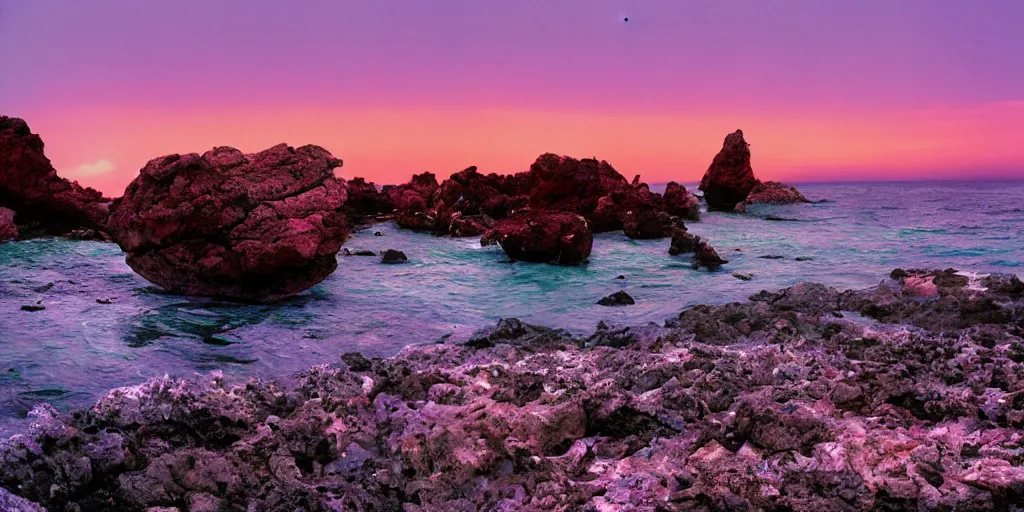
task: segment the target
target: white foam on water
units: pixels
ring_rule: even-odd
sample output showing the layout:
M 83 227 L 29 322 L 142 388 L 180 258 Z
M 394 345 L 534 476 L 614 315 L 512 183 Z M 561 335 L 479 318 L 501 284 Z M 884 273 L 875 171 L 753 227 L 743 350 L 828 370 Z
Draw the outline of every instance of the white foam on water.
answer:
M 968 278 L 968 283 L 966 287 L 968 290 L 977 291 L 984 291 L 988 290 L 980 284 L 981 279 L 988 277 L 990 274 L 965 271 L 959 271 L 955 274 Z

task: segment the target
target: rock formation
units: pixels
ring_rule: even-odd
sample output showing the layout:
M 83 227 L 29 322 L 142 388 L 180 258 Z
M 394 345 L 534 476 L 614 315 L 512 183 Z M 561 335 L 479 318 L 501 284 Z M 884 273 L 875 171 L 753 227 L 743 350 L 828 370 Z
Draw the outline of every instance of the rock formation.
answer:
M 663 196 L 664 206 L 664 210 L 668 213 L 679 217 L 683 219 L 696 221 L 700 219 L 699 200 L 697 197 L 687 191 L 685 187 L 672 180 L 667 185 Z
M 1015 510 L 1024 500 L 1024 459 L 1020 456 L 1024 411 L 1023 297 L 990 290 L 978 290 L 933 273 L 942 298 L 929 301 L 903 296 L 899 287 L 888 284 L 845 292 L 809 282 L 752 296 L 750 301 L 686 309 L 660 326 L 602 326 L 584 338 L 507 318 L 465 340 L 409 347 L 391 359 L 375 359 L 347 353 L 335 366 L 316 366 L 285 382 L 230 383 L 218 374 L 184 380 L 162 378 L 111 392 L 86 411 L 62 415 L 46 404 L 33 410 L 29 432 L 0 442 L 0 486 L 49 509 L 101 512 L 167 507 L 195 510 L 519 510 L 528 511 L 627 510 L 640 512 L 706 510 L 874 511 L 879 510 Z M 40 510 L 0 490 L 0 502 Z M 990 276 L 990 282 L 1014 287 L 1011 276 Z M 851 310 L 876 321 L 848 317 Z
M 118 244 L 127 254 L 127 263 L 144 278 L 174 293 L 222 297 L 249 302 L 264 302 L 294 295 L 324 280 L 337 266 L 336 255 L 347 235 L 346 221 L 341 210 L 346 198 L 345 184 L 333 176 L 333 169 L 343 163 L 318 146 L 291 147 L 282 144 L 249 156 L 233 148 L 219 147 L 203 154 L 171 155 L 151 160 L 112 207 L 110 223 Z
M 45 154 L 43 140 L 32 132 L 23 119 L 0 116 L 0 205 L 16 212 L 14 220 L 23 236 L 36 234 L 51 235 L 62 235 L 77 229 L 99 229 L 103 227 L 107 218 L 107 200 L 96 190 L 79 186 L 77 182 L 71 182 L 58 176 Z
M 773 181 L 761 182 L 756 178 L 750 163 L 751 153 L 740 129 L 726 137 L 722 148 L 715 158 L 703 177 L 699 187 L 704 193 L 704 197 L 710 210 L 733 211 L 745 211 L 747 205 L 757 203 L 785 204 L 799 202 L 811 202 L 794 187 Z
M 483 236 L 481 243 L 485 245 L 492 242 L 499 244 L 511 260 L 548 263 L 563 265 L 578 265 L 587 261 L 592 249 L 593 238 L 585 218 L 574 213 L 558 212 L 531 211 L 519 214 L 497 222 L 494 227 Z
M 16 212 L 7 208 L 0 207 L 0 242 L 8 241 L 17 238 L 19 234 L 19 230 L 14 220 Z
M 345 205 L 346 216 L 349 221 L 355 225 L 363 225 L 371 222 L 379 215 L 392 213 L 393 207 L 390 196 L 380 192 L 375 184 L 357 176 L 346 182 L 347 197 Z

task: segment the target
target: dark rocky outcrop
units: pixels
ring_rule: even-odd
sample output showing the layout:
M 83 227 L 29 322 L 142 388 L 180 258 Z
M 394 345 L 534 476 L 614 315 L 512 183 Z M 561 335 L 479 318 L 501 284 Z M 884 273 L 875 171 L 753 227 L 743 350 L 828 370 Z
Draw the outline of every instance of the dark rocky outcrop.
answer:
M 419 231 L 433 231 L 436 226 L 436 214 L 430 207 L 430 201 L 439 186 L 436 177 L 433 173 L 426 172 L 421 174 L 414 175 L 408 183 L 401 185 L 387 185 L 382 188 L 381 192 L 393 207 L 396 222 L 403 228 Z
M 393 264 L 404 263 L 408 261 L 408 259 L 404 252 L 398 250 L 390 249 L 386 249 L 381 255 L 381 263 L 386 264 Z
M 700 237 L 689 233 L 683 229 L 677 229 L 672 235 L 670 243 L 669 254 L 674 256 L 677 255 L 697 252 L 699 245 L 701 241 Z
M 336 255 L 348 233 L 342 208 L 346 198 L 345 184 L 333 176 L 333 169 L 342 163 L 320 146 L 291 147 L 282 144 L 256 154 L 246 155 L 234 148 L 220 147 L 202 154 L 172 155 L 151 160 L 113 205 L 110 225 L 130 267 L 148 280 L 174 293 L 216 296 L 248 302 L 264 302 L 294 295 L 324 280 L 337 267 Z
M 720 257 L 712 246 L 707 241 L 699 241 L 694 259 L 694 267 L 705 267 L 712 270 L 719 268 L 721 265 L 729 263 L 728 261 Z
M 742 130 L 738 130 L 726 137 L 721 150 L 716 156 L 703 177 L 699 187 L 704 193 L 704 198 L 710 210 L 731 211 L 748 196 L 758 183 L 750 163 L 750 155 L 749 144 L 745 141 Z
M 663 211 L 648 209 L 626 211 L 622 217 L 623 231 L 626 236 L 633 239 L 659 239 L 669 237 L 676 231 L 685 227 L 680 219 Z
M 710 210 L 745 212 L 748 205 L 761 203 L 776 204 L 805 203 L 810 201 L 799 192 L 795 187 L 774 181 L 762 182 L 756 178 L 750 163 L 751 153 L 740 129 L 726 137 L 722 147 L 703 177 L 699 187 L 704 193 L 704 198 Z
M 635 304 L 635 300 L 629 294 L 624 291 L 619 291 L 601 299 L 597 303 L 598 305 L 609 306 L 618 306 L 631 305 Z
M 683 219 L 696 221 L 700 219 L 699 200 L 697 197 L 687 191 L 685 187 L 672 180 L 667 185 L 663 196 L 664 210 L 668 213 L 679 217 Z
M 360 177 L 356 177 L 346 181 L 347 198 L 345 204 L 346 218 L 355 226 L 364 225 L 370 223 L 377 217 L 381 215 L 390 214 L 394 208 L 388 195 L 380 192 L 375 184 Z
M 1020 296 L 962 286 L 929 270 L 942 284 L 943 297 L 928 301 L 902 295 L 898 283 L 844 292 L 812 282 L 754 295 L 750 301 L 689 308 L 661 326 L 601 326 L 586 338 L 505 318 L 462 343 L 451 341 L 407 348 L 391 359 L 370 359 L 348 353 L 336 367 L 317 366 L 285 382 L 230 383 L 218 374 L 181 380 L 162 378 L 110 392 L 89 410 L 63 415 L 45 404 L 33 410 L 28 432 L 0 442 L 0 487 L 52 510 L 115 511 L 177 506 L 181 510 L 494 510 L 555 511 L 822 510 L 1015 510 L 1024 499 L 1024 458 L 1020 457 L 1024 410 L 1024 304 Z M 0 503 L 27 504 L 0 490 Z M 1012 282 L 1010 276 L 989 276 L 999 282 Z
M 6 207 L 16 212 L 14 219 L 21 237 L 40 235 L 62 235 L 77 229 L 103 230 L 108 214 L 107 207 L 108 199 L 103 198 L 100 192 L 90 188 L 84 188 L 59 176 L 44 153 L 44 145 L 42 139 L 31 131 L 23 119 L 0 116 L 0 207 Z
M 523 261 L 549 263 L 563 265 L 578 265 L 587 261 L 592 249 L 593 239 L 586 219 L 574 213 L 562 212 L 528 211 L 497 222 L 481 239 L 482 246 L 497 242 L 512 261 Z

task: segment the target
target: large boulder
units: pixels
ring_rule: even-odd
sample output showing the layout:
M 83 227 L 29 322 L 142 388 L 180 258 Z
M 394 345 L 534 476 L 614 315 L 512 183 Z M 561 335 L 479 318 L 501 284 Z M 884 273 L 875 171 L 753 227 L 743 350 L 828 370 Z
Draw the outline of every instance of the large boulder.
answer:
M 700 220 L 699 199 L 687 191 L 685 187 L 674 181 L 672 181 L 667 184 L 663 198 L 664 209 L 668 213 L 687 220 L 695 220 Z
M 683 222 L 679 218 L 662 211 L 650 209 L 632 210 L 626 212 L 623 217 L 623 231 L 626 236 L 633 239 L 659 239 L 671 236 L 678 228 L 684 228 Z
M 501 246 L 510 259 L 564 265 L 576 265 L 586 262 L 592 250 L 593 238 L 586 219 L 579 215 L 568 212 L 531 211 L 522 213 L 497 222 L 484 236 L 482 240 L 483 244 L 494 242 Z
M 805 203 L 811 202 L 793 186 L 775 181 L 768 181 L 764 182 L 760 182 L 753 188 L 744 201 L 736 206 L 736 211 L 745 211 L 747 205 L 756 204 L 782 204 Z
M 117 242 L 127 254 L 127 263 L 144 278 L 170 291 L 190 295 L 216 296 L 248 302 L 266 302 L 296 294 L 324 280 L 337 267 L 336 255 L 347 235 L 346 220 L 341 210 L 347 197 L 345 183 L 334 177 L 333 169 L 343 163 L 323 148 L 311 145 L 295 148 L 282 144 L 249 156 L 231 147 L 218 147 L 203 154 L 171 155 L 151 160 L 112 207 L 110 223 Z
M 59 176 L 44 153 L 44 143 L 37 134 L 33 133 L 23 119 L 0 116 L 0 206 L 9 208 L 17 212 L 15 220 L 23 233 L 28 232 L 50 235 L 62 235 L 77 229 L 102 229 L 108 216 L 107 201 L 97 190 L 82 187 Z
M 431 201 L 439 186 L 435 175 L 429 172 L 413 175 L 409 183 L 398 185 L 389 185 L 382 188 L 382 193 L 394 208 L 395 219 L 400 227 L 420 231 L 432 231 L 436 229 L 436 212 L 431 206 Z
M 703 177 L 699 187 L 703 192 L 709 209 L 731 211 L 740 203 L 745 200 L 749 193 L 757 186 L 758 182 L 754 175 L 750 161 L 751 156 L 748 143 L 745 141 L 742 130 L 737 130 L 726 137 L 722 148 L 715 158 Z

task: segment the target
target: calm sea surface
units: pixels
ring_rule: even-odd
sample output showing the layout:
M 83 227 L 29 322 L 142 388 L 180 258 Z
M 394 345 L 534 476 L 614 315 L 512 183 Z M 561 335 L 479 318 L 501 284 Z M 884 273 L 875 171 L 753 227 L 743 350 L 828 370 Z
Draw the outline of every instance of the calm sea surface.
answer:
M 165 374 L 182 376 L 221 368 L 227 375 L 276 377 L 293 373 L 311 365 L 332 362 L 348 350 L 384 357 L 409 344 L 434 341 L 451 334 L 462 336 L 505 316 L 586 333 L 600 320 L 632 324 L 662 321 L 689 306 L 742 300 L 762 289 L 775 289 L 808 280 L 845 288 L 875 285 L 894 267 L 952 267 L 975 272 L 1014 272 L 1024 276 L 1024 183 L 891 183 L 883 184 L 802 185 L 801 190 L 818 204 L 756 208 L 748 215 L 713 213 L 688 225 L 690 231 L 707 239 L 729 263 L 716 272 L 692 270 L 689 257 L 667 255 L 669 240 L 633 241 L 618 233 L 597 235 L 589 265 L 576 268 L 509 262 L 498 247 L 481 248 L 477 239 L 440 238 L 400 230 L 387 223 L 356 234 L 345 246 L 354 249 L 400 249 L 410 257 L 409 265 L 380 265 L 377 258 L 339 256 L 339 269 L 323 283 L 291 300 L 265 307 L 190 300 L 164 293 L 130 271 L 117 245 L 50 239 L 0 244 L 0 435 L 12 432 L 33 404 L 46 400 L 61 408 L 87 405 L 105 391 Z M 635 306 L 612 308 L 595 305 L 598 299 L 623 288 L 637 301 Z M 46 310 L 25 312 L 20 307 L 42 300 Z M 750 282 L 734 278 L 734 272 L 754 275 Z M 790 222 L 765 220 L 768 215 L 799 220 Z M 375 229 L 388 236 L 373 237 Z

